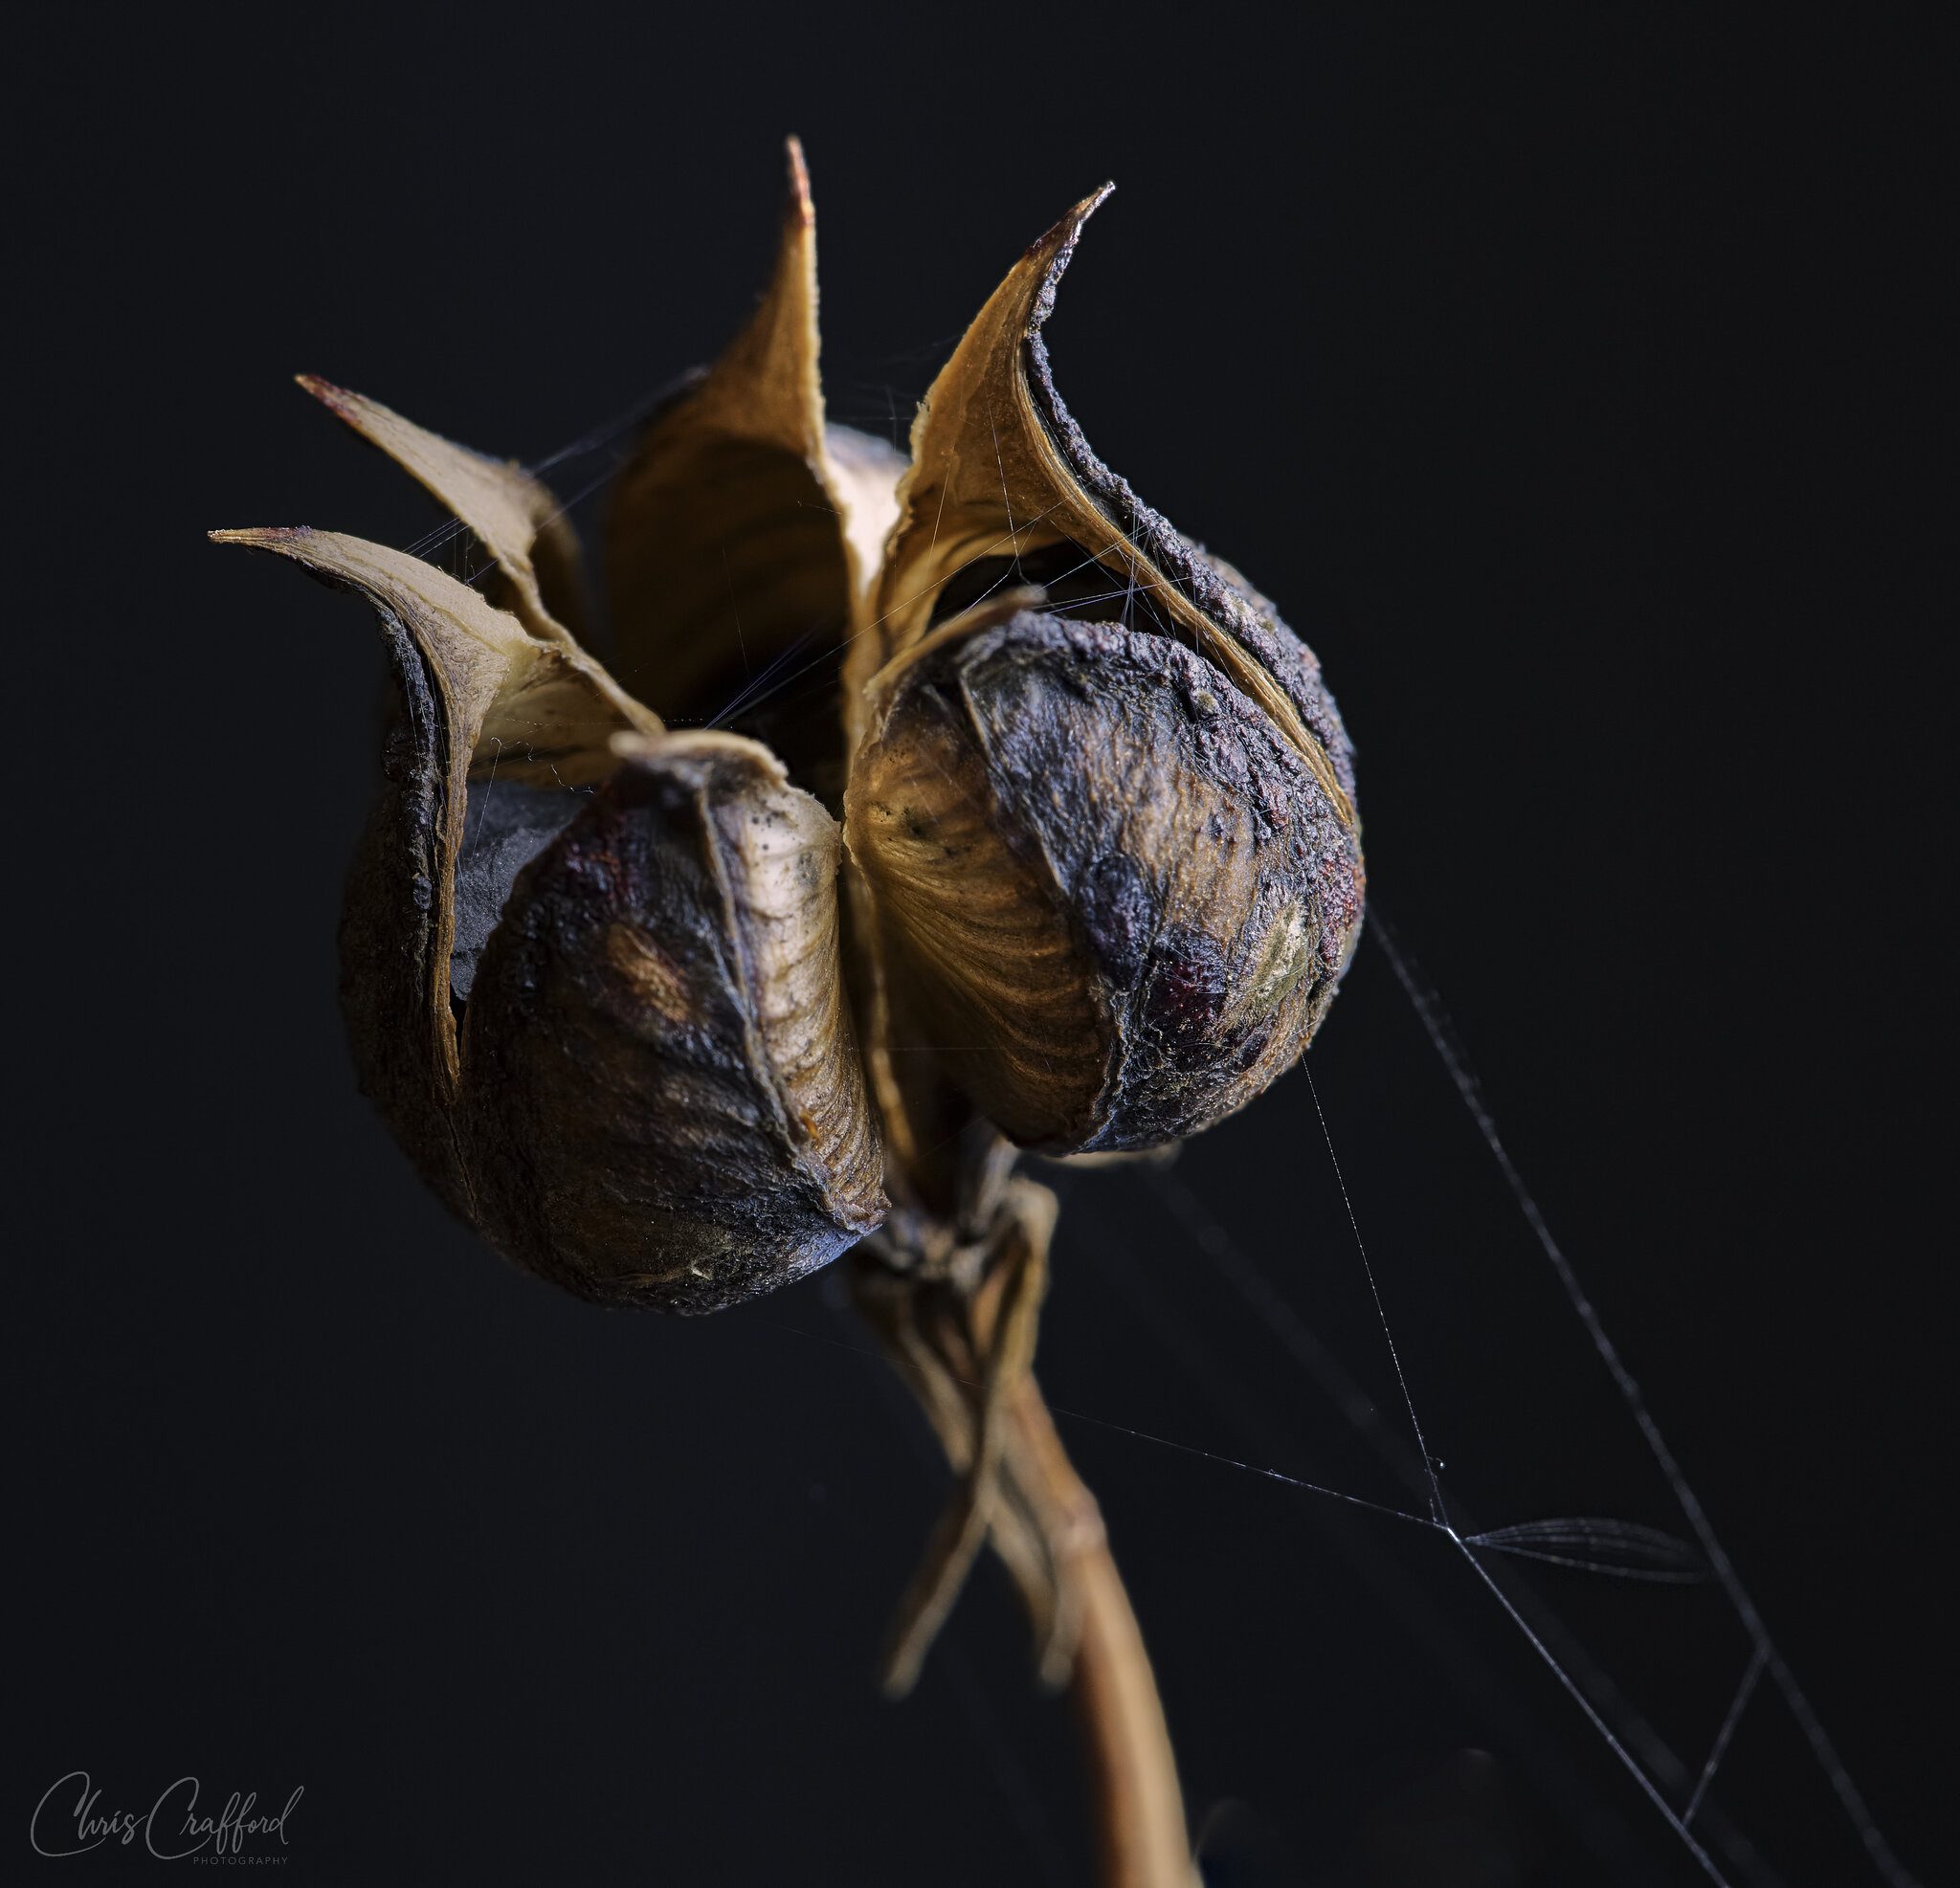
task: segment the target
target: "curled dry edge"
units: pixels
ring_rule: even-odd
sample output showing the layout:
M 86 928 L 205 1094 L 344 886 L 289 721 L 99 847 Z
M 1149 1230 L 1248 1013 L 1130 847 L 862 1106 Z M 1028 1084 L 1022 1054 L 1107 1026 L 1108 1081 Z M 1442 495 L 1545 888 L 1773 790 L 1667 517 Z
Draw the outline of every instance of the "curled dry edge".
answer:
M 1200 1130 L 1251 1101 L 1305 1050 L 1354 950 L 1365 895 L 1349 744 L 1314 656 L 1236 572 L 1182 536 L 1097 458 L 1057 394 L 1040 329 L 1098 191 L 1030 247 L 982 309 L 921 404 L 908 457 L 826 419 L 818 376 L 813 211 L 795 144 L 775 274 L 746 329 L 650 418 L 613 487 L 604 539 L 605 663 L 587 646 L 581 553 L 555 497 L 536 479 L 316 378 L 301 384 L 433 493 L 479 547 L 481 589 L 399 550 L 304 527 L 216 532 L 365 597 L 379 621 L 397 682 L 374 807 L 350 873 L 342 933 L 343 998 L 362 1084 L 430 1187 L 506 1257 L 593 1302 L 697 1315 L 728 1307 L 850 1254 L 855 1299 L 946 1446 L 955 1489 L 896 1622 L 885 1680 L 908 1688 L 974 1557 L 991 1543 L 1027 1602 L 1043 1678 L 1074 1690 L 1087 1741 L 1105 1881 L 1129 1888 L 1195 1880 L 1170 1748 L 1144 1649 L 1094 1504 L 1064 1455 L 1030 1370 L 1056 1200 L 1015 1159 L 1148 1150 Z

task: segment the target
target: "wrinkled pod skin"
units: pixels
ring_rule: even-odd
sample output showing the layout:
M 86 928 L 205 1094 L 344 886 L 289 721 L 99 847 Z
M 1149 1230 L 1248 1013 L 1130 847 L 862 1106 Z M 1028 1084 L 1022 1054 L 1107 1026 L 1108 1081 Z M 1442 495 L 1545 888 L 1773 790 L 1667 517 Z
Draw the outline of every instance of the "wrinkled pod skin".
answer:
M 1184 645 L 1111 623 L 1072 621 L 1008 604 L 956 621 L 891 666 L 876 683 L 869 731 L 855 760 L 847 801 L 848 843 L 871 885 L 907 1021 L 976 1103 L 1019 1144 L 1055 1153 L 1145 1148 L 1194 1133 L 1245 1104 L 1298 1057 L 1328 1006 L 1355 937 L 1353 869 L 1346 831 L 1299 755 L 1250 700 Z
M 463 1124 L 476 1166 L 478 1221 L 501 1248 L 541 1275 L 598 1301 L 708 1313 L 795 1279 L 834 1258 L 882 1221 L 881 1161 L 837 973 L 835 883 L 840 850 L 835 823 L 814 799 L 791 787 L 768 750 L 735 736 L 619 737 L 624 763 L 562 834 L 519 876 L 475 975 L 463 1031 Z

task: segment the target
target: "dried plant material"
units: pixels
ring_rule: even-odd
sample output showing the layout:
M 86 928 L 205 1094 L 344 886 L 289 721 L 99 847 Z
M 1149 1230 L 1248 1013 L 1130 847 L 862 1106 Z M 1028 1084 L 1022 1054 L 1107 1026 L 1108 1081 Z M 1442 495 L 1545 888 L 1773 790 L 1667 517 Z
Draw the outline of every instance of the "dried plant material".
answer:
M 922 406 L 897 528 L 878 592 L 879 628 L 853 650 L 850 701 L 858 731 L 848 799 L 847 839 L 874 895 L 881 955 L 879 1014 L 891 1050 L 935 1043 L 947 1076 L 1018 1143 L 1051 1152 L 1147 1147 L 1200 1130 L 1251 1099 L 1294 1060 L 1318 1026 L 1359 936 L 1364 884 L 1348 740 L 1311 655 L 1234 571 L 1192 546 L 1096 458 L 1056 393 L 1039 328 L 1097 194 L 1033 246 L 975 320 Z M 888 1056 L 876 1072 L 880 1093 L 917 1091 L 919 1077 Z M 1003 585 L 1040 587 L 1002 602 Z
M 353 538 L 301 527 L 213 533 L 218 541 L 278 553 L 327 584 L 362 594 L 377 614 L 394 672 L 399 708 L 386 739 L 379 794 L 350 872 L 342 933 L 343 998 L 362 1083 L 425 1176 L 455 1209 L 472 1218 L 472 1185 L 452 1120 L 461 1073 L 451 968 L 458 934 L 457 866 L 471 809 L 472 786 L 501 776 L 508 791 L 547 793 L 563 823 L 585 802 L 577 792 L 615 769 L 611 739 L 621 731 L 659 732 L 658 718 L 621 693 L 598 665 L 576 650 L 538 639 L 471 589 L 413 556 Z
M 810 695 L 833 700 L 840 651 L 851 634 L 896 509 L 895 488 L 904 461 L 881 442 L 826 424 L 818 370 L 814 216 L 800 150 L 791 143 L 790 188 L 774 275 L 752 319 L 720 359 L 651 419 L 612 490 L 606 537 L 615 667 L 623 681 L 678 720 L 725 719 L 800 749 L 791 758 L 834 795 L 841 787 L 842 735 L 836 717 L 804 711 Z M 806 671 L 793 716 L 755 726 L 740 711 L 756 677 L 792 651 Z
M 479 1218 L 504 1251 L 588 1299 L 689 1313 L 711 1311 L 800 1277 L 841 1253 L 883 1219 L 882 1160 L 837 972 L 836 826 L 814 799 L 791 787 L 768 751 L 737 736 L 702 733 L 619 740 L 621 767 L 520 878 L 476 976 L 464 1028 L 464 1122 L 477 1166 Z
M 1259 707 L 1297 749 L 1346 824 L 1353 826 L 1351 761 L 1347 737 L 1311 655 L 1231 568 L 1192 544 L 1097 457 L 1057 393 L 1042 332 L 1084 222 L 1114 188 L 1107 186 L 1082 201 L 1028 250 L 977 316 L 924 398 L 912 435 L 913 463 L 900 493 L 902 516 L 876 594 L 878 635 L 854 650 L 849 681 L 859 691 L 882 664 L 947 620 L 1009 584 L 1041 586 L 1058 613 L 1110 621 L 1188 642 Z
M 507 596 L 492 589 L 491 599 L 506 606 L 536 637 L 569 643 L 582 612 L 581 558 L 577 540 L 551 490 L 513 462 L 497 460 L 420 428 L 381 404 L 315 376 L 301 374 L 297 383 L 403 468 L 476 536 L 493 560 Z
M 365 596 L 378 617 L 398 685 L 375 809 L 350 875 L 342 937 L 344 1000 L 361 1080 L 429 1183 L 494 1245 L 530 1271 L 598 1303 L 708 1313 L 802 1277 L 855 1245 L 857 1298 L 943 1440 L 959 1483 L 898 1622 L 887 1680 L 909 1685 L 981 1544 L 994 1546 L 1029 1607 L 1043 1677 L 1075 1683 L 1092 1743 L 1106 1879 L 1115 1888 L 1192 1888 L 1180 1796 L 1149 1671 L 1094 1503 L 1061 1453 L 1030 1369 L 1055 1199 L 1014 1173 L 1015 1143 L 1060 1156 L 1155 1147 L 1248 1102 L 1302 1053 L 1330 1002 L 1361 923 L 1363 875 L 1348 743 L 1313 657 L 1236 572 L 1185 540 L 1096 458 L 1056 393 L 1040 331 L 1094 196 L 1026 252 L 936 379 L 912 433 L 913 460 L 826 420 L 818 377 L 813 213 L 795 146 L 773 278 L 744 332 L 646 423 L 611 499 L 605 561 L 617 658 L 603 668 L 578 642 L 576 541 L 543 483 L 320 380 L 302 384 L 436 496 L 482 548 L 482 592 L 406 554 L 318 530 L 219 532 Z
M 1360 905 L 1351 838 L 1294 748 L 1257 706 L 1184 645 L 1110 623 L 1077 622 L 1017 607 L 1013 599 L 957 620 L 900 655 L 871 688 L 870 725 L 853 769 L 846 832 L 873 889 L 904 1019 L 984 1112 L 1020 1144 L 1052 1151 L 1150 1146 L 1196 1131 L 1244 1104 L 1294 1060 L 1325 1012 L 1354 940 Z
M 1313 658 L 1236 572 L 1192 546 L 1096 458 L 1056 393 L 1040 330 L 1095 194 L 1022 256 L 963 338 L 923 406 L 902 486 L 888 451 L 826 426 L 818 378 L 813 211 L 796 149 L 775 273 L 754 317 L 716 364 L 649 421 L 613 494 L 607 548 L 618 649 L 633 693 L 581 653 L 550 611 L 533 557 L 550 496 L 535 480 L 314 378 L 303 384 L 452 507 L 485 546 L 513 600 L 506 613 L 412 560 L 317 533 L 244 535 L 368 592 L 407 653 L 396 762 L 348 919 L 349 1007 L 371 1066 L 428 1073 L 370 1082 L 446 1193 L 480 1221 L 489 1209 L 457 1156 L 455 1109 L 462 1074 L 457 1020 L 497 993 L 505 1033 L 556 1100 L 503 1097 L 469 1131 L 508 1137 L 498 1111 L 576 1109 L 577 1084 L 538 1042 L 541 1022 L 485 974 L 520 885 L 575 884 L 589 838 L 569 833 L 588 789 L 649 819 L 656 775 L 616 783 L 613 734 L 659 728 L 642 695 L 684 719 L 710 712 L 749 735 L 770 731 L 756 673 L 796 658 L 841 694 L 826 718 L 799 689 L 770 765 L 846 816 L 856 946 L 843 962 L 834 908 L 813 923 L 811 962 L 832 978 L 823 1056 L 851 1042 L 851 991 L 864 1018 L 862 1057 L 898 1194 L 931 1212 L 951 1205 L 962 1122 L 976 1111 L 1019 1144 L 1053 1153 L 1150 1147 L 1203 1128 L 1256 1096 L 1310 1040 L 1355 944 L 1363 886 L 1348 744 Z M 497 1238 L 576 1289 L 610 1293 L 614 1279 L 679 1278 L 696 1255 L 680 1239 L 674 1269 L 649 1255 L 680 1221 L 660 1204 L 660 1235 L 556 1230 L 500 1193 Z M 721 1253 L 708 1271 L 760 1284 L 791 1274 L 830 1236 L 785 1245 L 778 1228 L 750 1268 Z M 567 1003 L 596 1004 L 587 980 L 625 974 L 594 930 L 564 986 Z M 838 1197 L 818 1209 L 833 1232 L 878 1222 L 848 1158 Z M 827 888 L 836 853 L 828 822 L 783 817 Z M 698 936 L 682 953 L 707 1008 L 736 986 Z M 649 858 L 702 852 L 716 818 L 703 801 L 698 833 L 638 833 Z M 636 1062 L 635 1106 L 679 1106 L 657 1067 Z M 874 1144 L 873 1103 L 834 1071 L 833 1095 L 859 1097 L 854 1148 Z M 724 1043 L 720 1063 L 771 1091 L 766 1065 Z M 409 964 L 419 1006 L 411 1031 L 398 992 L 369 1017 Z M 736 771 L 695 755 L 688 765 L 725 791 Z M 355 971 L 354 959 L 378 950 L 391 974 Z M 368 914 L 404 900 L 396 931 Z M 724 912 L 724 954 L 746 949 Z M 563 1176 L 539 1187 L 566 1211 Z

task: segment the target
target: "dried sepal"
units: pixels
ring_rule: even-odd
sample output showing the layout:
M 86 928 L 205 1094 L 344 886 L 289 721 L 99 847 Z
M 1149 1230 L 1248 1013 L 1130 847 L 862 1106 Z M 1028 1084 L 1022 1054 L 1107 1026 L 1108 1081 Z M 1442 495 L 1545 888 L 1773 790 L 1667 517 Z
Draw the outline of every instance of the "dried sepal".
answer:
M 774 273 L 755 315 L 721 357 L 651 419 L 614 486 L 605 549 L 613 626 L 613 665 L 622 681 L 675 719 L 744 722 L 743 707 L 772 661 L 794 662 L 804 697 L 831 686 L 896 511 L 895 488 L 903 460 L 881 442 L 826 423 L 819 377 L 814 219 L 800 146 L 789 145 L 790 184 Z M 792 740 L 813 719 L 800 711 L 783 733 Z M 833 736 L 825 764 L 834 773 L 838 757 Z
M 1263 711 L 1298 751 L 1342 819 L 1353 826 L 1351 765 L 1347 739 L 1312 655 L 1236 573 L 1189 542 L 1097 458 L 1056 390 L 1042 331 L 1083 225 L 1114 188 L 1107 186 L 1080 202 L 1026 252 L 976 317 L 925 396 L 911 437 L 913 463 L 900 490 L 901 515 L 874 600 L 879 634 L 854 650 L 850 677 L 860 690 L 887 660 L 972 604 L 1011 583 L 1040 585 L 1057 611 L 1090 620 L 1110 620 L 1190 644 Z
M 417 480 L 480 542 L 496 567 L 487 576 L 489 600 L 508 608 L 534 636 L 571 644 L 583 611 L 583 584 L 579 545 L 563 508 L 547 486 L 514 462 L 496 459 L 419 427 L 380 403 L 307 373 L 297 383 Z
M 479 1216 L 498 1245 L 525 1265 L 590 1299 L 687 1313 L 709 1312 L 822 1266 L 883 1219 L 882 1163 L 839 979 L 835 880 L 840 850 L 835 822 L 758 744 L 724 734 L 698 733 L 619 741 L 621 767 L 523 874 L 485 951 L 466 1015 L 463 1116 L 479 1174 Z

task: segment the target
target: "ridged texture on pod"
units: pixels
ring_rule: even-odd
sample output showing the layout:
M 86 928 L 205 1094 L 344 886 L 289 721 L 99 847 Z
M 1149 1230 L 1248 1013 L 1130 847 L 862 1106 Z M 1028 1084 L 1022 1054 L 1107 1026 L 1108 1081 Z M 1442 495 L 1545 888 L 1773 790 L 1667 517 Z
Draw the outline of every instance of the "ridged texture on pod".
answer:
M 1020 1143 L 1056 1151 L 1146 1147 L 1198 1130 L 1247 1102 L 1298 1056 L 1330 1001 L 1359 922 L 1350 837 L 1297 751 L 1250 700 L 1191 651 L 1164 637 L 1018 609 L 1012 598 L 947 626 L 891 665 L 875 686 L 846 804 L 848 842 L 873 891 L 901 1027 L 929 1048 L 985 1112 Z
M 523 873 L 483 955 L 465 1019 L 466 1132 L 478 1161 L 479 1216 L 499 1244 L 530 1267 L 590 1299 L 686 1312 L 711 1312 L 823 1265 L 882 1220 L 881 1163 L 838 977 L 835 887 L 839 848 L 835 822 L 757 744 L 721 734 L 620 742 L 626 759 L 583 812 Z

